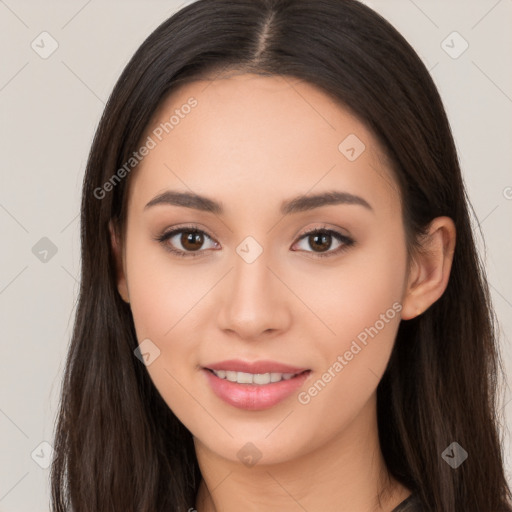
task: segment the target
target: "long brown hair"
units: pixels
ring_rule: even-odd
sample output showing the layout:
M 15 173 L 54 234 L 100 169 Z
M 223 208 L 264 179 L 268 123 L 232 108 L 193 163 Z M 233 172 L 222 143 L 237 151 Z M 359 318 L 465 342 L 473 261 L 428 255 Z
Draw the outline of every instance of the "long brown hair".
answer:
M 412 247 L 432 219 L 438 216 L 450 216 L 456 225 L 457 241 L 449 283 L 443 296 L 418 318 L 401 322 L 389 364 L 377 390 L 379 437 L 388 472 L 420 496 L 427 512 L 511 512 L 510 490 L 505 479 L 498 427 L 497 394 L 501 365 L 488 286 L 471 230 L 469 208 L 452 134 L 440 96 L 425 66 L 406 40 L 381 16 L 355 0 L 199 0 L 180 10 L 162 24 L 145 40 L 123 71 L 109 99 L 93 141 L 84 178 L 81 211 L 81 284 L 73 334 L 66 363 L 54 445 L 55 456 L 51 469 L 52 511 L 67 511 L 186 511 L 193 506 L 201 477 L 190 433 L 166 405 L 134 351 L 138 345 L 130 309 L 117 292 L 115 263 L 110 242 L 109 221 L 121 229 L 125 225 L 128 175 L 108 188 L 104 186 L 135 152 L 155 110 L 175 86 L 227 70 L 296 77 L 315 85 L 361 119 L 383 147 L 400 189 L 408 246 Z M 455 441 L 468 453 L 468 458 L 455 469 L 446 462 L 442 453 Z

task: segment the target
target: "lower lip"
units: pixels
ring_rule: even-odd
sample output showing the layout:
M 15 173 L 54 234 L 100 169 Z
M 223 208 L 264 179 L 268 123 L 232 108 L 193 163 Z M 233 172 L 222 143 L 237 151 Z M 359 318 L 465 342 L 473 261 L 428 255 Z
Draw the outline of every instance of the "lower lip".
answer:
M 300 388 L 308 377 L 311 371 L 304 372 L 290 379 L 264 385 L 250 384 L 241 384 L 217 377 L 211 370 L 203 369 L 210 385 L 214 393 L 220 398 L 232 406 L 242 409 L 255 411 L 271 408 L 288 397 L 295 391 Z

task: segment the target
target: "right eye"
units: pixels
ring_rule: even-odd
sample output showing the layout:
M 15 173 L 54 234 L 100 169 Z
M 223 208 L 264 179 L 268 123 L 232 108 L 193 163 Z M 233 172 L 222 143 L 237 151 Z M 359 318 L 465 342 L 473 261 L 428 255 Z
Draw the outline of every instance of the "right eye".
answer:
M 164 247 L 168 251 L 181 257 L 195 257 L 199 256 L 205 251 L 201 249 L 207 238 L 213 242 L 213 247 L 218 246 L 218 243 L 214 241 L 206 232 L 195 227 L 181 227 L 168 231 L 157 237 L 157 239 Z

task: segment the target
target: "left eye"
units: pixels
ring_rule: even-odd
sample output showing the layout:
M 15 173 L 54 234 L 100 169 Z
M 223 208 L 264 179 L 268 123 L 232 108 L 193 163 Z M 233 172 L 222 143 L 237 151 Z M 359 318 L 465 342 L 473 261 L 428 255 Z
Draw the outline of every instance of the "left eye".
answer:
M 210 240 L 212 244 L 211 248 L 218 247 L 219 244 L 215 241 L 205 232 L 196 228 L 178 228 L 157 237 L 158 241 L 163 244 L 166 249 L 172 253 L 182 257 L 195 257 L 202 254 L 202 247 L 206 240 Z M 314 251 L 309 251 L 303 247 L 301 249 L 315 254 L 315 257 L 323 257 L 335 255 L 353 245 L 354 241 L 348 237 L 334 230 L 322 228 L 317 228 L 303 234 L 295 245 L 306 242 Z M 334 238 L 339 244 L 334 250 L 330 250 Z M 180 243 L 181 247 L 176 248 L 176 243 Z
M 316 249 L 312 251 L 306 251 L 315 253 L 315 257 L 323 257 L 335 255 L 346 249 L 354 244 L 354 241 L 348 237 L 336 231 L 323 228 L 317 228 L 302 235 L 298 242 L 304 241 L 311 247 Z M 331 246 L 334 238 L 339 244 L 334 250 L 329 250 Z

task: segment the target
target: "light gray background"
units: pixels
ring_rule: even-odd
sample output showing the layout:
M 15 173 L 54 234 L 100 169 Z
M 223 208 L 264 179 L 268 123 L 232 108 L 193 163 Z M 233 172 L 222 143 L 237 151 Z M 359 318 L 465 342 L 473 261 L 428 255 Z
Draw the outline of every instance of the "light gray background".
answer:
M 0 0 L 0 220 L 2 249 L 0 253 L 0 304 L 2 332 L 0 367 L 0 512 L 45 511 L 49 509 L 48 470 L 38 466 L 52 454 L 43 441 L 52 442 L 63 367 L 72 327 L 79 275 L 79 222 L 80 188 L 91 140 L 110 91 L 126 63 L 148 34 L 185 2 L 169 1 L 46 1 Z M 424 60 L 439 88 L 451 122 L 469 195 L 485 240 L 487 269 L 501 332 L 502 355 L 508 378 L 512 375 L 512 274 L 511 270 L 512 164 L 512 0 L 435 1 L 419 0 L 375 0 L 367 3 L 397 27 Z M 512 465 L 510 431 L 512 423 L 512 394 L 508 388 L 500 405 L 508 424 L 503 447 L 508 478 L 512 481 Z M 32 41 L 49 49 L 49 40 L 42 44 L 39 35 L 46 30 L 58 43 L 58 49 L 45 60 L 31 48 Z M 43 263 L 31 250 L 42 237 L 48 237 L 58 250 Z M 455 60 L 445 50 L 458 53 L 463 42 L 450 34 L 456 30 L 470 46 Z M 478 234 L 479 247 L 483 250 L 483 241 Z

